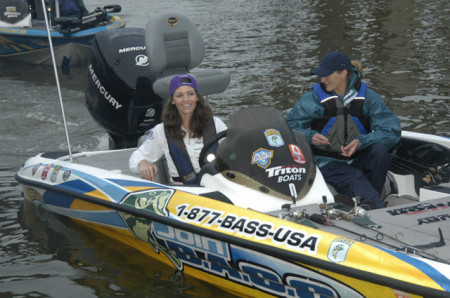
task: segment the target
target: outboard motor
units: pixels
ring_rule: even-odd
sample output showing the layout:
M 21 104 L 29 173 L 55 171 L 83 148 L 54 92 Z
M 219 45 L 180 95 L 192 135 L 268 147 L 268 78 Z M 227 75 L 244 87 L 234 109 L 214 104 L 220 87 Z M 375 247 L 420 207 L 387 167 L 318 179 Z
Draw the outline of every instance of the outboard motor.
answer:
M 230 119 L 226 137 L 218 146 L 216 160 L 216 166 L 219 172 L 228 180 L 256 190 L 261 193 L 267 194 L 291 201 L 302 198 L 310 190 L 316 176 L 316 168 L 310 146 L 305 137 L 299 132 L 289 128 L 281 112 L 274 108 L 259 106 L 239 110 Z
M 222 92 L 226 89 L 230 81 L 230 74 L 224 70 L 203 70 L 190 73 L 190 70 L 198 66 L 204 58 L 205 48 L 203 40 L 194 24 L 186 17 L 177 13 L 163 13 L 151 17 L 147 24 L 146 29 L 130 28 L 104 31 L 96 35 L 92 44 L 88 70 L 88 81 L 86 95 L 86 103 L 89 111 L 96 121 L 107 130 L 113 142 L 111 148 L 124 148 L 136 146 L 140 136 L 160 122 L 163 104 L 169 97 L 169 87 L 172 77 L 181 73 L 188 73 L 196 78 L 199 91 L 204 95 Z
M 26 2 L 22 0 L 2 0 L 0 3 L 0 27 L 31 27 L 31 16 L 28 6 Z
M 111 148 L 124 148 L 136 146 L 137 138 L 155 125 L 160 122 L 163 100 L 153 92 L 152 85 L 157 77 L 150 71 L 145 45 L 144 29 L 136 28 L 123 28 L 125 29 L 103 31 L 94 37 L 88 67 L 88 80 L 86 94 L 86 105 L 93 118 L 107 131 L 112 141 Z

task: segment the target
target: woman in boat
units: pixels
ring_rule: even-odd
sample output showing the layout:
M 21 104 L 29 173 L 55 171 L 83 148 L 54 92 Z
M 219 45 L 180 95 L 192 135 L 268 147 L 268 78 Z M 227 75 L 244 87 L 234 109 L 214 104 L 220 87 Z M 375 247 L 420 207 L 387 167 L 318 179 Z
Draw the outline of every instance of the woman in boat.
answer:
M 174 182 L 180 182 L 184 184 L 197 184 L 197 174 L 200 170 L 199 156 L 204 144 L 219 132 L 227 129 L 226 125 L 218 118 L 213 116 L 211 109 L 203 97 L 198 91 L 196 80 L 188 74 L 182 74 L 174 77 L 170 83 L 170 98 L 164 106 L 162 116 L 162 123 L 155 126 L 150 132 L 146 140 L 130 157 L 129 164 L 131 171 L 140 174 L 145 179 L 153 181 L 158 172 L 155 162 L 165 155 L 170 176 Z M 215 150 L 216 145 L 211 148 Z
M 352 197 L 361 196 L 361 203 L 366 204 L 373 208 L 379 208 L 384 207 L 379 196 L 384 185 L 390 162 L 388 150 L 400 141 L 401 128 L 399 119 L 385 104 L 379 95 L 367 87 L 365 83 L 361 82 L 362 72 L 343 52 L 331 52 L 324 56 L 319 67 L 310 73 L 320 78 L 320 83 L 315 84 L 311 90 L 302 96 L 286 118 L 290 127 L 298 130 L 304 134 L 312 146 L 316 161 L 327 183 L 331 184 L 339 193 Z

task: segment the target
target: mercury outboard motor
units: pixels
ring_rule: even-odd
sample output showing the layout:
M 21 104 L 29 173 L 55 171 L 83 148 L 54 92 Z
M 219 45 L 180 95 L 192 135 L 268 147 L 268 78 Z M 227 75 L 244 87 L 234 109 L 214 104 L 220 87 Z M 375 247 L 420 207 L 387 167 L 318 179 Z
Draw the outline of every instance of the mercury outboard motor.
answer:
M 198 66 L 204 58 L 205 48 L 203 40 L 195 25 L 186 17 L 177 13 L 163 13 L 151 17 L 146 26 L 146 30 L 135 28 L 127 28 L 116 30 L 107 30 L 96 35 L 92 44 L 88 70 L 88 81 L 86 95 L 86 103 L 89 111 L 96 121 L 107 130 L 113 142 L 110 148 L 124 148 L 136 146 L 139 138 L 149 129 L 160 123 L 163 104 L 169 97 L 169 87 L 172 77 L 181 73 L 188 73 L 196 79 L 199 92 L 204 95 L 222 92 L 226 89 L 230 81 L 230 76 L 228 72 L 223 70 L 203 70 L 190 73 L 190 70 Z
M 86 104 L 92 116 L 109 134 L 112 141 L 111 148 L 124 148 L 136 146 L 136 139 L 155 125 L 160 122 L 163 99 L 153 92 L 152 86 L 158 77 L 150 71 L 145 45 L 145 33 L 143 29 L 135 28 L 123 28 L 125 29 L 103 31 L 95 36 L 91 49 L 88 67 L 88 79 L 86 95 Z

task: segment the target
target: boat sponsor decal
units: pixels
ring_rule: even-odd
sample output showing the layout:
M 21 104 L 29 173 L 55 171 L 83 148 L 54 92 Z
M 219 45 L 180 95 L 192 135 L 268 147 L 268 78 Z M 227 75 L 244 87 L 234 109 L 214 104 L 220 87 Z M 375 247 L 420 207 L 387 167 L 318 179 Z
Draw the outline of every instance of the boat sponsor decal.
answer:
M 62 166 L 58 165 L 53 169 L 50 179 L 53 184 L 55 182 L 59 171 L 60 171 L 61 167 Z
M 39 168 L 42 164 L 43 163 L 39 163 L 35 165 L 32 169 L 32 176 L 34 176 L 34 175 Z
M 166 21 L 168 25 L 173 26 L 177 26 L 179 23 L 179 19 L 176 17 L 171 17 L 166 20 Z
M 297 165 L 285 165 L 283 166 L 278 166 L 270 168 L 269 168 L 265 170 L 268 176 L 268 178 L 276 178 L 278 183 L 293 181 L 298 181 L 302 180 L 302 174 L 306 174 L 306 170 L 304 167 Z
M 51 169 L 52 165 L 52 163 L 50 163 L 46 165 L 43 170 L 41 176 L 42 180 L 45 180 L 50 169 Z
M 167 205 L 170 199 L 174 195 L 175 190 L 171 189 L 150 189 L 152 190 L 147 190 L 131 193 L 124 198 L 120 204 L 124 205 L 128 205 L 137 209 L 142 210 L 148 211 L 161 216 L 168 217 L 169 213 L 167 209 Z
M 102 84 L 95 73 L 92 64 L 89 64 L 88 69 L 90 76 L 90 77 L 100 93 L 104 96 L 105 100 L 115 109 L 118 110 L 118 109 L 122 108 L 122 106 L 109 92 Z
M 341 238 L 334 239 L 330 246 L 328 251 L 328 255 L 327 255 L 329 260 L 335 263 L 340 263 L 345 261 L 350 246 L 356 242 L 347 238 Z
M 146 55 L 140 54 L 142 55 L 137 55 L 135 58 L 136 66 L 145 66 L 143 67 L 149 66 L 149 61 L 147 55 Z
M 21 12 L 17 11 L 15 6 L 8 6 L 5 8 L 5 12 L 3 12 L 3 15 L 7 18 L 20 18 L 22 14 Z
M 21 46 L 26 49 L 29 50 L 34 49 L 26 45 L 18 44 L 9 39 L 5 38 L 6 37 L 1 37 L 0 39 L 2 42 L 2 46 L 7 45 L 12 45 L 16 46 L 17 45 Z M 0 28 L 1 33 L 2 32 L 5 32 L 21 34 L 25 34 L 29 31 L 28 30 L 13 28 Z
M 166 206 L 176 190 L 170 189 L 152 189 L 132 193 L 126 196 L 120 204 L 130 206 L 139 210 L 144 210 L 161 216 L 168 217 L 169 213 Z M 155 237 L 155 232 L 151 220 L 139 217 L 122 212 L 118 212 L 125 222 L 126 225 L 130 231 L 138 238 L 150 244 L 151 246 L 157 253 L 162 252 L 166 255 L 178 270 L 182 270 L 182 263 L 176 256 L 173 251 L 167 248 L 167 246 L 161 245 Z
M 283 246 L 300 251 L 305 251 L 311 254 L 317 254 L 317 250 L 321 237 L 314 234 L 309 235 L 307 232 L 288 227 L 282 226 L 276 227 L 272 222 L 265 222 L 255 219 L 251 219 L 244 216 L 239 216 L 221 211 L 197 206 L 192 206 L 188 204 L 184 204 L 176 206 L 177 216 L 185 221 L 197 224 L 202 224 L 209 227 L 214 226 L 223 231 L 230 233 L 236 233 L 250 238 L 254 238 L 259 241 L 264 240 L 269 240 L 277 246 Z
M 275 129 L 266 129 L 265 131 L 264 129 L 264 134 L 269 145 L 273 147 L 280 147 L 284 145 L 284 141 L 279 131 Z
M 67 181 L 69 178 L 72 172 L 71 169 L 68 169 L 64 171 L 63 176 L 63 181 Z
M 271 164 L 271 160 L 273 157 L 273 150 L 263 149 L 265 148 L 259 148 L 259 149 L 253 152 L 252 157 L 251 164 L 255 164 L 255 163 L 260 167 L 265 169 Z
M 443 203 L 430 204 L 432 203 L 420 203 L 412 206 L 396 208 L 397 209 L 387 210 L 386 212 L 393 216 L 402 215 L 412 215 L 416 214 L 423 213 L 440 210 L 450 208 L 450 201 Z
M 306 163 L 306 159 L 303 153 L 300 148 L 296 145 L 294 144 L 290 144 L 289 147 L 290 151 L 294 161 L 300 164 L 304 164 Z
M 439 222 L 450 220 L 450 214 L 440 214 L 442 215 L 432 216 L 424 218 L 417 219 L 418 223 L 418 225 L 434 223 Z
M 123 48 L 119 49 L 118 53 L 120 54 L 125 53 L 136 51 L 144 51 L 146 50 L 146 46 L 145 45 L 143 46 L 135 46 Z
M 339 297 L 338 291 L 332 286 L 337 286 L 354 293 L 351 289 L 307 268 L 291 264 L 254 251 L 231 245 L 225 242 L 182 230 L 156 222 L 153 222 L 153 228 L 155 238 L 166 245 L 181 262 L 185 266 L 192 267 L 210 274 L 226 278 L 243 285 L 256 288 L 262 291 L 281 297 L 313 297 L 317 295 L 323 297 Z M 261 265 L 271 263 L 271 266 Z

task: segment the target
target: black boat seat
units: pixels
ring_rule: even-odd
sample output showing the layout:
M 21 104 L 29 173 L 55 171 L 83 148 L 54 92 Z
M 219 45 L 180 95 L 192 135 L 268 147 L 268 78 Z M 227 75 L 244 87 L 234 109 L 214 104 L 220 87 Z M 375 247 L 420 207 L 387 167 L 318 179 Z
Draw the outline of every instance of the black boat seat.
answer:
M 213 94 L 218 93 L 225 91 L 229 84 L 231 79 L 230 75 L 227 71 L 223 70 L 216 69 L 214 70 L 205 70 L 198 72 L 188 73 L 196 79 L 199 91 L 203 95 Z M 156 94 L 162 98 L 166 99 L 170 97 L 169 90 L 170 82 L 174 75 L 163 77 L 155 81 L 153 85 L 153 90 Z

